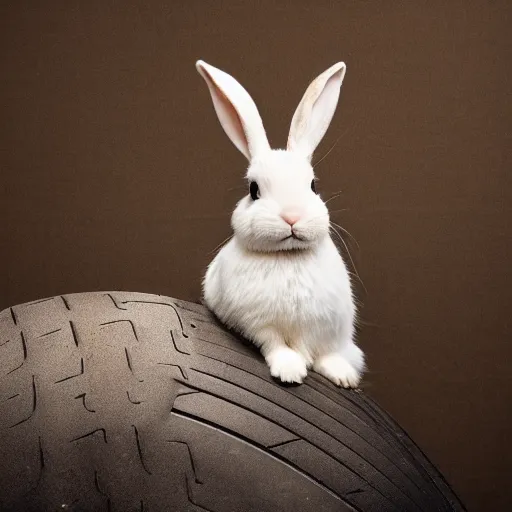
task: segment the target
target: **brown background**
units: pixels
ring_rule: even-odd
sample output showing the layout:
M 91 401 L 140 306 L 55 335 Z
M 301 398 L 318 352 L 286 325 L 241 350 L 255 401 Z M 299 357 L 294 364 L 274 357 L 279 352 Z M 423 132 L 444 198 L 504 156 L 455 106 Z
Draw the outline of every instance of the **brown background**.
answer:
M 471 511 L 499 511 L 510 506 L 512 467 L 511 427 L 510 312 L 512 281 L 509 273 L 511 160 L 511 3 L 475 1 L 388 2 L 280 1 L 90 1 L 2 2 L 0 7 L 1 103 L 1 195 L 3 268 L 0 307 L 62 293 L 111 289 L 159 293 L 198 301 L 201 276 L 215 246 L 230 234 L 229 215 L 242 191 L 245 160 L 230 143 L 219 126 L 205 85 L 193 66 L 199 57 L 235 75 L 256 99 L 273 146 L 283 146 L 293 111 L 310 80 L 339 59 L 349 65 L 339 107 L 317 159 L 342 135 L 331 154 L 317 167 L 321 192 L 326 198 L 341 190 L 341 197 L 330 202 L 335 220 L 351 232 L 360 244 L 350 249 L 366 288 L 356 285 L 364 307 L 360 342 L 370 358 L 365 387 L 406 428 L 452 483 Z

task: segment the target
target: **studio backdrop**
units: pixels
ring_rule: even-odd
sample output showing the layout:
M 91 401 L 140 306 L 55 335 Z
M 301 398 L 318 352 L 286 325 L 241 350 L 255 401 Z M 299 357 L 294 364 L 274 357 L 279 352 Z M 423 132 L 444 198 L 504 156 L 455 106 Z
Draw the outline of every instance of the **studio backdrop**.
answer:
M 512 390 L 510 360 L 512 356 L 510 310 L 512 283 L 510 275 L 511 113 L 512 8 L 509 2 L 461 1 L 405 2 L 309 1 L 62 1 L 3 1 L 0 7 L 0 85 L 1 259 L 0 308 L 63 293 L 108 290 L 154 293 L 199 302 L 202 275 L 218 244 L 230 235 L 229 217 L 238 199 L 247 193 L 244 175 L 247 164 L 220 129 L 207 90 L 194 65 L 199 58 L 227 71 L 245 85 L 258 105 L 272 146 L 284 148 L 293 112 L 310 80 L 336 61 L 346 61 L 347 70 L 336 115 L 314 159 L 320 195 L 329 201 L 333 219 L 352 235 L 341 232 L 352 258 L 350 262 L 361 318 L 358 341 L 368 356 L 369 369 L 362 387 L 399 421 L 438 466 L 471 511 L 503 511 L 509 506 L 512 453 L 510 442 Z

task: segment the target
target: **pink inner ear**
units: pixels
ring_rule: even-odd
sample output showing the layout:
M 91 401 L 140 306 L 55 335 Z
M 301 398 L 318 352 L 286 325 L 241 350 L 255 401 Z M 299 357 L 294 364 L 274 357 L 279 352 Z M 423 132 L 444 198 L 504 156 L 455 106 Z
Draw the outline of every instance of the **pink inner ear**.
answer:
M 218 88 L 217 93 L 217 100 L 220 108 L 217 107 L 216 99 L 214 96 L 213 99 L 214 103 L 220 123 L 237 148 L 248 158 L 250 158 L 246 134 L 240 117 L 237 111 L 222 91 Z
M 313 106 L 309 123 L 311 127 L 310 133 L 316 131 L 318 139 L 316 143 L 317 145 L 325 133 L 331 121 L 334 114 L 339 97 L 340 91 L 340 87 L 339 83 L 342 70 L 340 70 L 329 78 L 326 83 L 322 92 L 316 101 Z M 315 140 L 313 133 L 312 135 L 313 140 Z
M 237 148 L 246 158 L 250 160 L 250 155 L 248 141 L 241 119 L 236 109 L 221 89 L 217 86 L 212 77 L 204 67 L 201 67 L 202 73 L 201 73 L 207 84 L 211 95 L 215 110 L 222 127 L 230 139 Z
M 345 66 L 332 74 L 325 82 L 322 87 L 323 77 L 331 70 L 327 70 L 310 84 L 293 117 L 288 142 L 288 149 L 302 151 L 310 158 L 319 143 L 325 134 L 334 114 L 339 97 L 341 84 L 342 79 L 345 71 Z

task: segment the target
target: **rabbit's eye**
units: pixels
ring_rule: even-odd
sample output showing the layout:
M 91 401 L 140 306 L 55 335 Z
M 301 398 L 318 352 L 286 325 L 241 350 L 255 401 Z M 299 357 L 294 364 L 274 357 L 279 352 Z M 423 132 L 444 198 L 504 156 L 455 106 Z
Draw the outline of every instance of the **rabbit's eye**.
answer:
M 312 190 L 315 194 L 317 193 L 315 185 L 315 180 L 312 180 L 311 184 L 311 188 Z
M 260 196 L 258 184 L 254 181 L 253 180 L 250 184 L 250 193 L 251 197 L 254 201 L 258 199 L 259 199 Z

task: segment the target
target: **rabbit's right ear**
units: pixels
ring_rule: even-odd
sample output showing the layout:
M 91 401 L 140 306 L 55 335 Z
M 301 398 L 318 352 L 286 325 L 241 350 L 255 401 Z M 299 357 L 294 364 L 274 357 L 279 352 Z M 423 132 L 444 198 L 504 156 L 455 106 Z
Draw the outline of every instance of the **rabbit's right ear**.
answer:
M 270 148 L 259 112 L 254 102 L 248 93 L 237 80 L 228 74 L 200 60 L 196 62 L 197 70 L 205 80 L 208 86 L 217 115 L 222 126 L 228 136 L 237 148 L 250 160 L 257 154 Z

